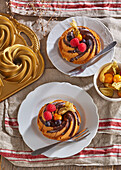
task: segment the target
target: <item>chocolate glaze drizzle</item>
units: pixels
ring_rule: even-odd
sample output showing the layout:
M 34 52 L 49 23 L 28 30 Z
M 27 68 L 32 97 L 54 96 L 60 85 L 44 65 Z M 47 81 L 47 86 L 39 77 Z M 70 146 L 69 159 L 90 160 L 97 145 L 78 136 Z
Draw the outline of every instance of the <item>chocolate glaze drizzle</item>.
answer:
M 89 30 L 83 27 L 82 28 L 78 28 L 80 32 L 80 33 L 85 40 L 86 40 L 87 48 L 85 52 L 81 52 L 77 49 L 79 48 L 72 47 L 73 48 L 75 49 L 71 50 L 68 50 L 68 53 L 78 53 L 78 55 L 77 56 L 70 59 L 70 62 L 74 62 L 72 61 L 77 60 L 81 57 L 86 53 L 87 53 L 87 52 L 90 48 L 90 55 L 92 53 L 94 46 L 96 47 L 95 50 L 95 56 L 97 53 L 98 45 L 95 37 Z M 65 39 L 64 37 L 63 41 L 67 46 L 71 47 L 71 45 L 70 46 L 70 41 L 66 40 Z M 68 31 L 67 37 L 70 33 Z
M 47 133 L 58 133 L 56 132 L 63 130 L 61 129 L 65 128 L 64 133 L 63 131 L 61 135 L 63 135 L 67 133 L 71 125 L 71 121 L 72 123 L 73 121 L 71 131 L 69 135 L 70 137 L 73 136 L 74 131 L 76 123 L 77 120 L 77 124 L 79 127 L 79 120 L 78 116 L 76 112 L 68 111 L 62 115 L 62 122 L 60 126 L 55 126 L 57 125 L 53 126 L 50 126 L 54 128 L 52 130 L 48 130 Z M 56 108 L 59 112 L 59 109 L 65 106 L 65 103 L 63 102 L 56 102 L 51 104 L 55 104 L 56 106 Z M 46 121 L 43 120 L 41 116 L 40 118 L 40 120 L 46 127 Z M 50 119 L 50 123 L 51 125 L 51 121 Z
M 73 121 L 73 125 L 71 133 L 69 134 L 70 138 L 73 134 L 75 128 L 76 122 L 75 118 L 72 112 L 70 111 L 68 111 L 67 114 L 67 118 L 69 118 L 69 120 L 70 124 L 72 120 Z
M 53 127 L 53 130 L 47 131 L 47 133 L 53 133 L 57 132 L 61 130 L 65 127 L 66 123 L 66 121 L 63 121 L 61 125 L 57 127 Z

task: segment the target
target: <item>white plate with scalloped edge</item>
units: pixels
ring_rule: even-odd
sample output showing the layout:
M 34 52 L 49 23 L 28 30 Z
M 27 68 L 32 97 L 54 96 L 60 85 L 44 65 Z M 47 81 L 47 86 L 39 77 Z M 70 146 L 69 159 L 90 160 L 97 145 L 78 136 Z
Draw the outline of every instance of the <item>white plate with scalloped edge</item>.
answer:
M 58 46 L 58 41 L 64 31 L 68 29 L 70 26 L 70 24 L 72 21 L 73 18 L 77 23 L 78 26 L 85 26 L 95 31 L 99 36 L 101 40 L 101 43 L 102 49 L 108 45 L 109 43 L 113 41 L 113 37 L 111 33 L 107 27 L 99 20 L 95 18 L 93 18 L 77 16 L 78 17 L 74 17 L 68 18 L 58 23 L 51 31 L 48 37 L 47 42 L 47 53 L 50 60 L 57 69 L 63 73 L 68 75 L 68 72 L 78 66 L 77 64 L 74 64 L 70 62 L 68 62 L 61 57 Z M 102 66 L 106 63 L 108 63 L 113 59 L 114 53 L 114 47 L 111 51 L 106 54 L 105 55 L 104 57 L 99 60 L 94 64 L 89 66 L 84 72 L 77 75 L 77 77 L 85 77 L 94 75 L 95 72 Z
M 22 135 L 24 141 L 32 150 L 36 150 L 37 149 L 51 144 L 56 142 L 58 141 L 49 139 L 42 135 L 42 134 L 39 130 L 37 124 L 37 118 L 39 111 L 43 105 L 54 100 L 59 99 L 66 100 L 72 102 L 77 108 L 80 113 L 82 121 L 81 128 L 83 130 L 86 126 L 89 130 L 90 134 L 84 139 L 78 142 L 74 143 L 59 145 L 43 153 L 45 156 L 50 157 L 55 157 L 62 158 L 71 156 L 79 152 L 85 147 L 89 145 L 92 139 L 93 139 L 97 132 L 99 119 L 98 114 L 97 108 L 92 99 L 87 92 L 86 92 L 81 88 L 75 85 L 71 85 L 70 83 L 62 82 L 63 83 L 57 82 L 53 82 L 45 84 L 44 84 L 36 88 L 34 91 L 30 92 L 22 103 L 19 109 L 18 114 L 18 121 L 20 134 Z

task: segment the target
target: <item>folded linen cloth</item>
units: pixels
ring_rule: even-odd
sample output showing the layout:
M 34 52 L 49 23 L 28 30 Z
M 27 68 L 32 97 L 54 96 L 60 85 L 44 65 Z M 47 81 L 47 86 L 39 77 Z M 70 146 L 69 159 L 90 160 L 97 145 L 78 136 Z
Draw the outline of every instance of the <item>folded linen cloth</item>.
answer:
M 96 16 L 121 16 L 121 2 L 117 0 L 101 0 L 103 1 L 97 0 L 93 0 L 95 1 L 89 0 L 52 0 L 23 0 L 10 0 L 9 6 L 10 5 L 11 12 L 17 13 L 23 15 L 45 16 L 63 16 L 63 17 L 79 15 Z

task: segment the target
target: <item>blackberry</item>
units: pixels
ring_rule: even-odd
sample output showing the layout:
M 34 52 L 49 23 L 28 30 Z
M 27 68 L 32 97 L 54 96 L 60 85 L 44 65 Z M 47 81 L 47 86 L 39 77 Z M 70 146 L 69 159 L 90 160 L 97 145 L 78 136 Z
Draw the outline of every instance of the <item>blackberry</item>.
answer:
M 48 121 L 46 121 L 45 126 L 49 127 L 50 126 L 50 122 Z
M 92 45 L 92 41 L 89 39 L 88 38 L 86 45 L 87 43 L 88 48 Z
M 63 122 L 60 120 L 56 120 L 55 123 L 56 126 L 58 126 Z
M 80 42 L 86 43 L 86 39 L 82 39 L 82 41 Z
M 68 32 L 67 36 L 67 40 L 70 41 L 74 38 L 73 32 Z

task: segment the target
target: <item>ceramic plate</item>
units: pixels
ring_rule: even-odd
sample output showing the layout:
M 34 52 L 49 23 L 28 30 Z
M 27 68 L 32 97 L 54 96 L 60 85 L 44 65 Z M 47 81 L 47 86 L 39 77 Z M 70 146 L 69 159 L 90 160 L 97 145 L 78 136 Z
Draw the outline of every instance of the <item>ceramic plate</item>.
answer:
M 70 18 L 69 18 L 61 22 L 54 27 L 50 33 L 47 40 L 47 53 L 49 58 L 55 67 L 60 71 L 68 75 L 68 71 L 72 70 L 73 69 L 79 65 L 68 62 L 61 57 L 58 47 L 58 41 L 63 32 L 69 28 L 72 21 L 72 19 L 74 19 L 77 23 L 78 26 L 84 26 L 88 27 L 93 30 L 100 36 L 102 49 L 108 45 L 109 43 L 113 41 L 113 38 L 108 28 L 101 22 L 97 19 L 85 17 L 74 17 Z M 76 76 L 81 77 L 85 77 L 93 75 L 96 71 L 98 69 L 103 65 L 106 63 L 110 62 L 112 59 L 114 54 L 114 50 L 113 48 L 110 52 L 105 55 L 105 57 L 101 58 L 99 61 L 94 64 L 90 66 L 82 73 Z
M 36 150 L 37 149 L 51 144 L 57 142 L 56 140 L 49 139 L 43 136 L 41 132 L 39 130 L 37 124 L 37 118 L 39 111 L 43 105 L 54 100 L 59 99 L 66 100 L 72 102 L 77 108 L 80 113 L 82 121 L 82 124 L 81 129 L 88 127 L 90 133 L 91 134 L 84 139 L 76 143 L 64 144 L 59 146 L 59 145 L 43 153 L 45 156 L 52 157 L 57 157 L 61 158 L 68 157 L 75 154 L 79 152 L 85 147 L 89 144 L 96 134 L 98 127 L 98 116 L 97 109 L 92 99 L 88 94 L 88 93 L 81 89 L 80 87 L 63 82 L 63 83 L 56 82 L 52 82 L 52 83 L 43 84 L 28 94 L 26 98 L 22 103 L 19 109 L 18 116 L 19 130 L 25 142 L 32 150 Z

